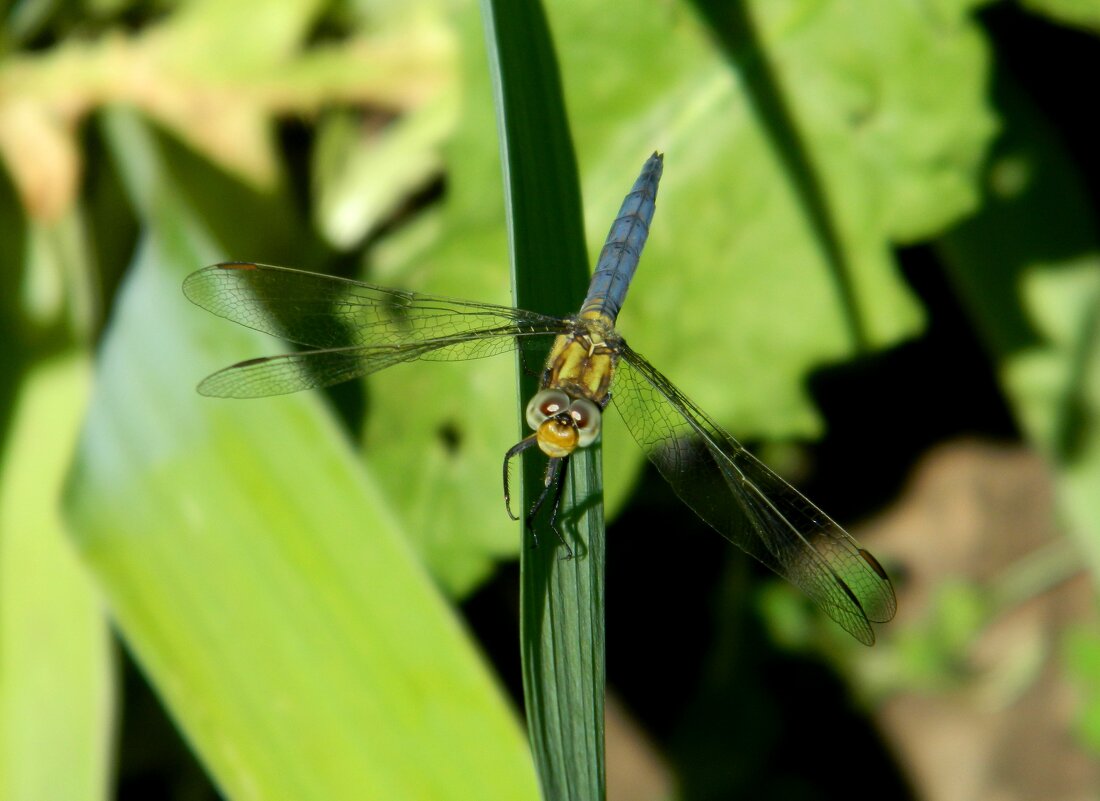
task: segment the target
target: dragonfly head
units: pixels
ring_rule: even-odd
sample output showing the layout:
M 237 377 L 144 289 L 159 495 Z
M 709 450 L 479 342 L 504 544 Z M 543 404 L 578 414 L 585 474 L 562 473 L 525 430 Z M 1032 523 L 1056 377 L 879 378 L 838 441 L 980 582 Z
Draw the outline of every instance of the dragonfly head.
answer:
M 536 439 L 541 450 L 550 458 L 561 458 L 570 454 L 578 447 L 587 447 L 599 436 L 602 413 L 596 404 L 584 398 L 573 398 L 559 389 L 543 389 L 534 395 L 527 405 L 526 418 L 529 426 L 536 431 Z

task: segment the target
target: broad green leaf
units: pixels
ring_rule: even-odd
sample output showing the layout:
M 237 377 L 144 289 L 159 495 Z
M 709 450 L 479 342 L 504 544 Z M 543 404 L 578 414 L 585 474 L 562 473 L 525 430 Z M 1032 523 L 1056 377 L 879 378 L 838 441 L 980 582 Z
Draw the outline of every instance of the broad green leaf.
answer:
M 868 347 L 882 347 L 917 332 L 920 315 L 892 260 L 891 244 L 931 234 L 975 207 L 979 166 L 995 125 L 985 99 L 988 52 L 977 25 L 965 18 L 923 17 L 915 7 L 884 3 L 866 7 L 838 2 L 720 4 L 708 29 L 686 9 L 584 14 L 587 3 L 554 4 L 556 38 L 588 47 L 563 50 L 567 91 L 585 183 L 591 249 L 605 228 L 598 211 L 617 202 L 609 171 L 624 171 L 638 150 L 666 150 L 666 172 L 651 239 L 619 326 L 632 344 L 733 432 L 769 436 L 813 435 L 821 426 L 804 390 L 807 370 L 852 356 L 861 338 Z M 824 214 L 836 242 L 826 242 L 813 214 Z
M 749 52 L 728 53 L 718 35 L 686 5 L 634 5 L 567 0 L 548 5 L 581 172 L 589 256 L 595 255 L 638 164 L 656 148 L 666 152 L 666 166 L 649 243 L 619 323 L 623 335 L 697 402 L 740 437 L 815 436 L 822 426 L 805 389 L 807 372 L 854 356 L 860 347 L 881 348 L 918 333 L 921 315 L 892 258 L 893 244 L 928 236 L 974 209 L 982 157 L 996 126 L 986 99 L 989 50 L 965 3 L 941 2 L 925 17 L 915 5 L 879 4 L 859 11 L 841 2 L 750 3 L 756 34 Z M 365 446 L 387 468 L 380 477 L 416 536 L 433 570 L 449 587 L 462 592 L 487 572 L 493 557 L 514 551 L 516 538 L 493 490 L 502 452 L 513 439 L 509 365 L 497 361 L 400 369 L 374 382 Z M 455 13 L 462 46 L 463 112 L 458 132 L 447 149 L 447 193 L 433 239 L 418 227 L 368 274 L 383 283 L 500 303 L 509 302 L 504 272 L 507 256 L 489 92 L 478 30 L 465 10 Z M 612 413 L 603 438 L 607 495 L 612 508 L 621 502 L 643 457 Z M 799 147 L 835 234 L 834 248 L 820 236 L 785 142 Z M 789 112 L 785 122 L 759 110 L 768 86 Z M 413 482 L 395 468 L 417 458 Z M 425 497 L 435 498 L 432 515 L 423 515 Z
M 193 384 L 208 371 L 263 349 L 262 337 L 191 307 L 179 291 L 183 276 L 219 256 L 185 206 L 164 190 L 154 145 L 129 122 L 111 128 L 120 158 L 145 164 L 128 177 L 148 228 L 103 342 L 95 392 L 69 488 L 68 513 L 78 546 L 106 596 L 119 630 L 170 712 L 223 792 L 230 798 L 536 798 L 537 789 L 517 722 L 472 642 L 414 555 L 369 468 L 362 466 L 317 393 L 251 402 L 221 402 L 197 396 Z

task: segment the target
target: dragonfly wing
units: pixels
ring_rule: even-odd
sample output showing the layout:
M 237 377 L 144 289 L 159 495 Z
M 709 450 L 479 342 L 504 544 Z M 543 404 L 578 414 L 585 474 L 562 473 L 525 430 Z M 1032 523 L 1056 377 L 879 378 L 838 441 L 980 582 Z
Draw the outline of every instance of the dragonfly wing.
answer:
M 630 432 L 680 498 L 719 533 L 801 589 L 834 620 L 864 644 L 873 644 L 875 635 L 869 623 L 890 621 L 897 607 L 890 579 L 874 557 L 805 497 L 757 459 L 675 387 L 645 359 L 624 345 L 622 358 L 616 371 L 612 397 Z
M 523 349 L 534 348 L 545 341 L 545 337 L 559 333 L 563 324 L 558 320 L 553 326 L 543 329 L 473 331 L 463 335 L 386 346 L 327 348 L 246 360 L 213 373 L 199 384 L 198 390 L 201 394 L 214 397 L 247 398 L 265 397 L 330 386 L 365 376 L 399 363 L 420 359 L 433 360 L 459 360 L 480 358 L 506 352 L 517 347 Z
M 186 277 L 183 286 L 184 294 L 197 305 L 221 317 L 298 344 L 325 349 L 390 346 L 496 331 L 507 334 L 532 326 L 544 326 L 556 318 L 507 307 L 391 289 L 342 278 L 279 267 L 247 263 L 223 263 L 204 268 Z M 441 349 L 435 358 L 466 358 L 460 349 Z

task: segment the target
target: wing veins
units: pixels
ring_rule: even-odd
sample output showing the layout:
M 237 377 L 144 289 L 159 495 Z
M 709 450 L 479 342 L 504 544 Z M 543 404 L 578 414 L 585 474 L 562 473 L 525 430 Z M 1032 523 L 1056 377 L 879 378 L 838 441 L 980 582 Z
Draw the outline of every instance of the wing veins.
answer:
M 720 524 L 728 510 L 701 495 L 695 497 L 686 485 L 682 494 L 677 474 L 664 475 L 690 507 L 720 533 L 807 592 L 835 620 L 866 644 L 875 638 L 868 622 L 884 622 L 892 617 L 896 605 L 889 582 L 872 569 L 855 539 L 797 490 L 764 465 L 680 391 L 644 358 L 624 344 L 622 358 L 638 375 L 629 381 L 644 381 L 678 417 L 674 421 L 654 412 L 650 424 L 660 436 L 647 440 L 655 432 L 629 420 L 621 404 L 617 404 L 632 433 L 649 456 L 665 474 L 660 448 L 673 448 L 681 459 L 689 454 L 676 443 L 688 432 L 677 433 L 678 424 L 687 427 L 717 468 L 739 514 L 756 532 L 752 539 L 739 540 L 734 531 L 725 532 Z M 790 517 L 789 511 L 805 518 L 806 532 Z M 842 565 L 859 580 L 855 587 L 838 567 Z M 785 497 L 790 508 L 781 509 L 773 495 Z M 751 476 L 735 459 L 741 459 L 753 468 Z M 758 479 L 764 479 L 777 492 L 769 493 Z M 629 391 L 644 393 L 641 387 L 628 384 Z M 644 400 L 640 397 L 633 403 L 644 409 Z
M 336 347 L 405 344 L 453 335 L 463 335 L 496 328 L 540 328 L 551 324 L 556 318 L 510 307 L 386 288 L 349 279 L 266 265 L 227 263 L 207 267 L 187 277 L 183 292 L 193 303 L 224 319 L 302 345 L 324 349 Z
M 505 352 L 509 347 L 492 351 L 493 344 L 504 345 L 506 340 L 512 340 L 511 348 L 520 347 L 536 338 L 554 335 L 560 332 L 561 322 L 547 317 L 556 324 L 542 328 L 519 331 L 505 327 L 501 327 L 400 344 L 356 345 L 333 348 L 319 348 L 245 360 L 213 373 L 199 384 L 200 394 L 218 397 L 248 398 L 287 394 L 309 388 L 318 388 L 369 375 L 396 364 L 423 359 L 431 360 L 432 355 L 455 345 L 487 343 L 489 352 L 455 356 L 457 360 L 483 358 Z

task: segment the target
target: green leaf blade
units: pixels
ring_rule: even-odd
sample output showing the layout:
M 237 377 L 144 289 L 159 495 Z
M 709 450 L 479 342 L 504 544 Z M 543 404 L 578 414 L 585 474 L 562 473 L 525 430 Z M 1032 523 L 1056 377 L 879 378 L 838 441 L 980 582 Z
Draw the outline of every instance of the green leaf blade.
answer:
M 521 558 L 521 640 L 528 727 L 545 799 L 599 799 L 605 796 L 604 717 L 605 672 L 603 579 L 605 558 L 600 451 L 597 444 L 570 456 L 561 504 L 560 527 L 575 556 L 569 560 L 545 522 L 547 509 L 535 521 L 539 548 L 524 548 Z M 513 272 L 514 301 L 519 306 L 557 315 L 574 313 L 584 295 L 588 275 L 578 180 L 554 52 L 540 4 L 513 5 L 485 0 L 483 7 L 502 149 Z M 529 451 L 523 460 L 523 504 L 541 493 L 546 458 Z M 520 396 L 524 403 L 537 389 L 536 378 L 523 372 L 521 363 Z
M 220 259 L 186 209 L 172 200 L 159 207 L 155 185 L 146 195 L 149 232 L 124 287 L 103 346 L 98 382 L 68 491 L 67 512 L 78 546 L 106 595 L 119 629 L 200 759 L 228 797 L 281 799 L 384 798 L 534 798 L 538 792 L 519 727 L 482 659 L 407 543 L 373 480 L 316 393 L 242 402 L 203 399 L 193 390 L 197 379 L 216 367 L 271 346 L 271 341 L 207 315 L 184 300 L 179 283 L 191 269 Z

